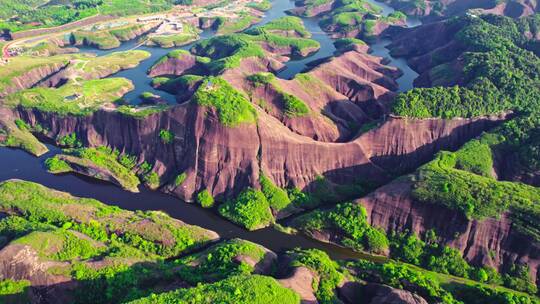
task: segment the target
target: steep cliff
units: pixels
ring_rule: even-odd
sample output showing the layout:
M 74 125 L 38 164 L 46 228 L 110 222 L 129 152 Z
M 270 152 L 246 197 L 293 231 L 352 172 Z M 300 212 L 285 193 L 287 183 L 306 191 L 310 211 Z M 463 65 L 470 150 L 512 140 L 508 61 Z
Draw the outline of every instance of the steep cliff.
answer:
M 412 182 L 406 181 L 396 181 L 381 188 L 356 202 L 360 204 L 366 208 L 369 222 L 373 225 L 389 231 L 401 231 L 408 230 L 419 235 L 424 234 L 427 230 L 434 229 L 443 242 L 459 250 L 465 259 L 476 265 L 487 265 L 501 269 L 513 264 L 528 264 L 532 271 L 532 276 L 535 277 L 540 261 L 538 257 L 540 253 L 540 245 L 515 229 L 509 216 L 505 213 L 499 219 L 489 218 L 482 220 L 469 220 L 461 213 L 437 205 L 422 203 L 414 200 L 411 195 Z
M 0 97 L 4 97 L 15 92 L 32 87 L 42 81 L 42 80 L 52 76 L 68 66 L 69 63 L 67 61 L 63 63 L 53 63 L 37 67 L 27 71 L 18 76 L 11 78 L 8 84 L 4 88 L 3 92 L 0 93 Z
M 206 188 L 216 197 L 229 197 L 249 186 L 257 186 L 261 169 L 279 186 L 309 187 L 317 176 L 323 175 L 331 181 L 340 184 L 346 184 L 357 178 L 378 183 L 388 180 L 390 172 L 409 170 L 430 159 L 432 154 L 441 149 L 453 149 L 495 124 L 503 117 L 449 120 L 414 120 L 391 118 L 378 129 L 368 132 L 347 143 L 323 143 L 294 133 L 275 118 L 259 110 L 257 124 L 246 124 L 233 128 L 227 127 L 218 122 L 216 110 L 187 103 L 167 111 L 151 115 L 144 119 L 132 118 L 116 112 L 101 110 L 87 116 L 60 116 L 35 110 L 18 109 L 16 114 L 32 125 L 39 124 L 48 130 L 47 136 L 53 139 L 75 132 L 84 145 L 93 146 L 105 145 L 139 157 L 139 163 L 146 161 L 154 165 L 154 170 L 161 178 L 162 185 L 184 171 L 188 176 L 181 186 L 175 188 L 173 193 L 191 202 L 195 193 Z M 158 135 L 163 128 L 175 134 L 172 143 L 164 143 Z

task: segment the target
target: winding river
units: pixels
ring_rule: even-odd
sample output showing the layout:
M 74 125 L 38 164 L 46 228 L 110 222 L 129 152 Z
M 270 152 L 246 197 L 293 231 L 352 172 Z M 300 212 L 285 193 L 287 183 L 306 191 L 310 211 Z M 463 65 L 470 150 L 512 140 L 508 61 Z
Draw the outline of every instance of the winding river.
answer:
M 92 197 L 110 205 L 115 205 L 128 210 L 161 210 L 187 223 L 203 227 L 217 232 L 225 239 L 234 238 L 241 238 L 258 243 L 276 252 L 282 252 L 293 247 L 316 248 L 326 251 L 332 258 L 340 259 L 353 258 L 368 258 L 373 259 L 374 257 L 337 246 L 320 242 L 301 235 L 291 235 L 280 232 L 272 228 L 268 228 L 252 232 L 245 230 L 218 216 L 214 210 L 203 209 L 193 204 L 187 204 L 176 198 L 159 192 L 142 189 L 140 193 L 131 193 L 111 184 L 73 174 L 59 175 L 54 175 L 47 173 L 43 165 L 43 160 L 61 151 L 56 147 L 48 145 L 50 152 L 41 157 L 35 157 L 21 150 L 0 147 L 0 181 L 11 179 L 20 179 L 36 182 L 57 190 L 69 192 L 76 196 L 87 197 Z M 161 91 L 155 91 L 150 85 L 150 78 L 145 74 L 149 67 L 162 56 L 168 53 L 170 49 L 147 47 L 139 47 L 152 53 L 151 58 L 147 59 L 137 68 L 120 72 L 115 75 L 128 78 L 134 82 L 136 89 L 125 96 L 130 102 L 137 103 L 139 94 L 145 91 L 150 91 L 162 96 L 173 104 L 174 96 L 168 95 Z M 321 50 L 305 59 L 293 60 L 287 63 L 287 69 L 283 70 L 278 76 L 282 78 L 290 78 L 307 67 L 310 62 L 333 55 L 335 49 L 330 38 L 320 30 L 315 18 L 304 18 L 307 29 L 311 31 L 314 39 L 318 40 L 321 44 Z M 372 46 L 375 55 L 387 57 L 391 60 L 390 64 L 399 67 L 404 71 L 404 75 L 398 81 L 400 85 L 400 90 L 406 90 L 412 87 L 412 82 L 417 74 L 409 68 L 404 60 L 389 57 L 388 50 L 384 47 L 389 41 L 380 41 Z M 265 23 L 274 19 L 285 15 L 284 11 L 293 7 L 294 3 L 287 0 L 276 0 L 272 9 L 267 12 L 261 23 Z M 126 42 L 119 48 L 109 51 L 91 50 L 99 56 L 105 55 L 113 51 L 133 49 L 137 42 Z M 214 33 L 206 31 L 201 34 L 202 38 L 210 37 Z M 385 6 L 384 14 L 388 14 L 394 11 Z M 186 45 L 181 49 L 188 49 L 192 45 Z

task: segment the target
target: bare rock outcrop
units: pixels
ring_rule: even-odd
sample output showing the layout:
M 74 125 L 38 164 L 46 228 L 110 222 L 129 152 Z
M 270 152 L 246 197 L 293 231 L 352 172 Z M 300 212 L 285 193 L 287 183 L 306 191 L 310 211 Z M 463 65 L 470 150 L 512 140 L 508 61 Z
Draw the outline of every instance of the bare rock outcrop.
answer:
M 315 275 L 306 267 L 298 267 L 294 268 L 291 274 L 288 278 L 278 280 L 280 284 L 287 288 L 294 290 L 300 296 L 302 304 L 317 304 L 318 302 L 315 296 L 315 291 L 313 288 L 314 284 L 312 283 L 320 279 Z
M 46 294 L 49 303 L 67 303 L 71 302 L 68 291 L 76 289 L 76 283 L 69 278 L 59 275 L 54 275 L 46 271 L 52 267 L 59 267 L 67 265 L 63 262 L 41 261 L 37 252 L 28 245 L 16 244 L 11 244 L 0 250 L 0 280 L 8 279 L 17 280 L 28 280 L 33 287 L 30 293 L 31 303 L 40 303 L 40 294 Z
M 151 68 L 148 73 L 150 77 L 162 76 L 179 75 L 185 74 L 199 66 L 196 56 L 192 55 L 188 53 L 184 54 L 182 53 L 177 56 L 166 57 L 153 66 Z

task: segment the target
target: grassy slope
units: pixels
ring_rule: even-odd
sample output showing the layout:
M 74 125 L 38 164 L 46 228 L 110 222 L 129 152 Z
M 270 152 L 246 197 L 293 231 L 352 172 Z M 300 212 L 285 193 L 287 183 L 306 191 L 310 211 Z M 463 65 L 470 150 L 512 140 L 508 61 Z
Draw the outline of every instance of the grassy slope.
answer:
M 34 108 L 41 111 L 57 113 L 61 115 L 87 115 L 95 111 L 104 105 L 118 102 L 124 94 L 133 89 L 133 84 L 128 79 L 122 78 L 108 78 L 106 79 L 91 80 L 79 82 L 72 81 L 58 88 L 52 88 L 38 87 L 24 90 L 8 96 L 6 98 L 5 104 L 11 107 L 21 106 L 25 108 Z
M 208 242 L 213 236 L 208 231 L 195 226 L 186 225 L 160 212 L 143 212 L 137 213 L 108 206 L 96 200 L 84 198 L 77 198 L 63 192 L 54 191 L 35 183 L 20 181 L 7 181 L 0 184 L 0 210 L 7 213 L 22 216 L 32 221 L 52 224 L 58 227 L 65 225 L 78 227 L 83 231 L 92 228 L 99 240 L 116 240 L 121 239 L 125 243 L 152 254 L 159 254 L 164 257 L 175 256 L 186 250 L 198 247 Z
M 56 164 L 56 167 L 48 167 L 48 170 L 53 173 L 63 173 L 73 171 L 73 165 L 85 167 L 98 167 L 109 173 L 118 181 L 123 188 L 137 193 L 140 182 L 136 174 L 118 162 L 118 155 L 113 154 L 109 149 L 97 148 L 81 148 L 77 149 L 64 150 L 64 154 L 55 155 L 54 157 L 55 161 L 47 160 L 45 164 L 52 163 Z M 65 164 L 63 167 L 58 165 L 63 163 Z M 99 176 L 94 176 L 99 179 Z

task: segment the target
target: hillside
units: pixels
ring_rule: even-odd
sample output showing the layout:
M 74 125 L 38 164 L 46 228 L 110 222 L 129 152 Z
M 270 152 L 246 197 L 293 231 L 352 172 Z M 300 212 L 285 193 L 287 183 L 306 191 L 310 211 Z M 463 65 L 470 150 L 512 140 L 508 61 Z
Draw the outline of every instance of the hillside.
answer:
M 5 2 L 4 23 L 13 30 L 25 29 L 29 20 L 47 28 L 107 11 L 120 21 L 101 20 L 63 31 L 16 39 L 8 43 L 9 56 L 0 63 L 0 233 L 0 302 L 13 303 L 459 303 L 537 304 L 540 260 L 540 52 L 540 18 L 533 2 L 388 1 L 389 7 L 365 0 L 275 2 L 201 1 L 187 7 L 176 2 L 133 2 L 113 1 Z M 63 19 L 54 17 L 63 10 L 75 15 Z M 519 5 L 523 13 L 507 13 Z M 424 23 L 413 26 L 419 15 Z

